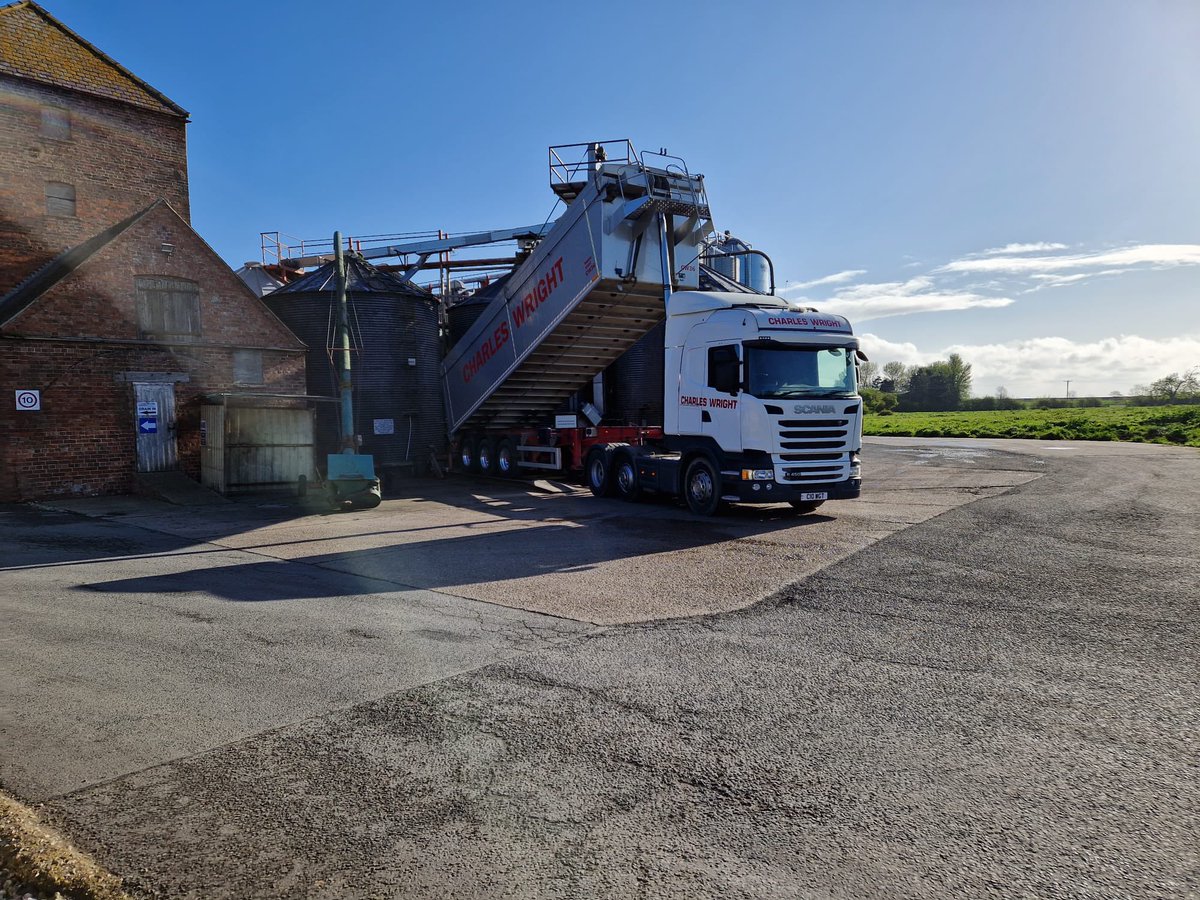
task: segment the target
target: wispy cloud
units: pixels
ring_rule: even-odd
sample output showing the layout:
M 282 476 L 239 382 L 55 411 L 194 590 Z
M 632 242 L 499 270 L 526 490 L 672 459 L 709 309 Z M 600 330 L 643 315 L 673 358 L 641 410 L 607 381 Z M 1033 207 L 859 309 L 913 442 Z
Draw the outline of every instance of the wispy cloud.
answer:
M 1031 243 L 1010 243 L 1000 248 L 991 248 L 981 251 L 981 255 L 1016 254 L 1034 252 L 1048 252 L 1067 249 L 1067 245 L 1059 243 L 1039 242 Z
M 846 270 L 826 276 L 811 281 L 792 283 L 778 292 L 784 294 L 813 287 L 845 283 L 852 280 L 860 275 L 865 274 L 866 270 Z
M 1092 251 L 1067 251 L 1067 244 L 1048 242 L 1013 243 L 963 256 L 905 280 L 871 283 L 849 283 L 866 272 L 862 270 L 848 270 L 790 285 L 780 292 L 790 299 L 844 315 L 856 322 L 911 314 L 1001 308 L 1013 305 L 1016 298 L 1052 288 L 1078 287 L 1095 278 L 1116 276 L 1131 271 L 1200 265 L 1200 244 L 1142 244 Z
M 957 352 L 972 365 L 974 394 L 991 394 L 1001 385 L 1013 396 L 1061 396 L 1069 378 L 1072 392 L 1081 395 L 1103 395 L 1115 390 L 1127 392 L 1139 384 L 1146 384 L 1171 372 L 1185 370 L 1191 360 L 1200 360 L 1200 333 L 1163 339 L 1151 339 L 1135 335 L 1122 335 L 1089 342 L 1079 342 L 1055 336 L 988 344 L 957 344 L 926 351 L 909 342 L 891 342 L 870 332 L 860 335 L 864 351 L 875 362 L 899 361 L 909 365 L 925 364 Z
M 1200 265 L 1200 244 L 1145 244 L 1098 252 L 1032 256 L 1009 255 L 982 257 L 967 257 L 953 261 L 935 269 L 934 273 L 1005 273 L 1013 275 L 1029 275 L 1035 273 L 1048 273 L 1084 269 L 1113 269 L 1126 270 L 1137 267 L 1163 268 L 1188 265 Z
M 820 310 L 845 315 L 855 322 L 894 316 L 930 312 L 939 312 L 980 308 L 997 308 L 1011 305 L 1015 300 L 1004 296 L 989 296 L 966 289 L 940 288 L 930 276 L 919 276 L 906 281 L 855 285 L 840 289 L 830 298 L 819 301 Z

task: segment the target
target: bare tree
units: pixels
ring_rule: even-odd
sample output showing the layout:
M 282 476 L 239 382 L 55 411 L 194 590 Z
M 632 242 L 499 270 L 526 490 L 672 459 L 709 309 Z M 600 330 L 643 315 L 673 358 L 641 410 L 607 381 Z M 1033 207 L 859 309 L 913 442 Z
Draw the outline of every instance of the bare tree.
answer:
M 1183 373 L 1172 373 L 1151 383 L 1145 390 L 1149 397 L 1158 402 L 1169 404 L 1185 399 L 1190 399 L 1200 393 L 1200 369 L 1195 367 Z
M 894 361 L 885 364 L 882 369 L 884 381 L 891 382 L 892 390 L 897 393 L 902 393 L 908 389 L 910 373 L 910 369 L 900 362 Z
M 859 363 L 858 368 L 858 379 L 860 386 L 873 387 L 877 387 L 879 380 L 879 369 L 878 364 L 870 361 L 864 361 Z

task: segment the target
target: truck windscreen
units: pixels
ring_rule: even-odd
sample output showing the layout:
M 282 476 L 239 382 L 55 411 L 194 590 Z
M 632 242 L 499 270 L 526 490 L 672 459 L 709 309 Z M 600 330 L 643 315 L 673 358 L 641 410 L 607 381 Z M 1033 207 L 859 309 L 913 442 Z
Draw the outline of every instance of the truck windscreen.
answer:
M 856 390 L 856 370 L 853 350 L 839 347 L 823 347 L 769 346 L 746 344 L 744 359 L 748 393 L 762 399 L 814 396 L 834 396 L 853 395 Z

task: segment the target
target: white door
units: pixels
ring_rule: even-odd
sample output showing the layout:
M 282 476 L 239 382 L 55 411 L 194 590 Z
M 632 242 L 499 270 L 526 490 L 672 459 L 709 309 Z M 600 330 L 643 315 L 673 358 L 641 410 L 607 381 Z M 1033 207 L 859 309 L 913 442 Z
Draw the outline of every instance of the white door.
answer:
M 167 471 L 177 468 L 175 405 L 174 383 L 135 383 L 135 416 L 137 472 Z

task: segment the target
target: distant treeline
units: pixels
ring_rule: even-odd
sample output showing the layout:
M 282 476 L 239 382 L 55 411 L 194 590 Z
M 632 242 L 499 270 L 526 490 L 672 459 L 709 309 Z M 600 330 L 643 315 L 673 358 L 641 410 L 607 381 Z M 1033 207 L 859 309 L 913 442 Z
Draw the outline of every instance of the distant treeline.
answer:
M 1048 398 L 1011 398 L 1002 387 L 993 396 L 971 397 L 971 365 L 955 353 L 946 359 L 924 366 L 907 366 L 898 362 L 888 362 L 881 367 L 872 362 L 862 363 L 859 370 L 860 389 L 867 411 L 882 415 L 898 412 L 996 411 L 1034 409 L 1096 408 L 1106 406 L 1152 406 L 1200 403 L 1200 366 L 1181 373 L 1173 373 L 1144 386 L 1137 386 L 1126 396 L 1118 392 L 1106 397 Z

